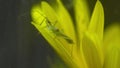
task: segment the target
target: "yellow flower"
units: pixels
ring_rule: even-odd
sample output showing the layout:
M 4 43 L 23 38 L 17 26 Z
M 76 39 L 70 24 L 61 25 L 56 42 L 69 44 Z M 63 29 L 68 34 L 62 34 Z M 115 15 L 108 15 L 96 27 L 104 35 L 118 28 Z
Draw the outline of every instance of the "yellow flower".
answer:
M 117 60 L 119 56 L 118 52 L 117 48 L 119 48 L 119 42 L 115 42 L 116 44 L 115 48 L 112 51 L 112 56 L 110 53 L 112 47 L 114 47 L 113 45 L 109 46 L 108 41 L 109 38 L 111 39 L 112 34 L 108 31 L 108 33 L 106 33 L 105 38 L 103 38 L 104 26 L 104 13 L 102 5 L 100 1 L 98 0 L 97 1 L 91 17 L 90 19 L 90 17 L 89 10 L 87 5 L 86 0 L 73 0 L 74 4 L 74 8 L 75 22 L 73 22 L 71 17 L 67 10 L 65 8 L 60 0 L 56 0 L 56 2 L 55 6 L 52 6 L 47 3 L 48 2 L 43 1 L 36 5 L 32 7 L 31 13 L 33 21 L 32 22 L 32 23 L 44 37 L 50 44 L 64 61 L 70 68 L 109 68 L 119 68 L 117 63 L 114 64 L 112 61 L 118 62 Z M 118 37 L 116 40 L 116 41 L 120 41 Z M 56 67 L 59 68 L 63 68 L 61 65 L 60 67 Z M 106 35 L 108 34 L 109 36 L 110 33 L 110 37 Z M 113 30 L 113 32 L 118 29 Z M 57 68 L 53 66 L 52 68 Z M 109 64 L 112 66 L 112 67 L 109 66 Z M 117 59 L 114 58 L 118 57 L 117 58 Z M 116 36 L 117 37 L 118 33 Z M 105 60 L 104 58 L 105 56 Z M 113 63 L 113 67 L 112 65 Z M 113 56 L 114 55 L 116 56 Z M 110 56 L 112 57 L 109 57 Z M 110 58 L 107 58 L 108 57 Z M 112 59 L 114 60 L 111 60 Z

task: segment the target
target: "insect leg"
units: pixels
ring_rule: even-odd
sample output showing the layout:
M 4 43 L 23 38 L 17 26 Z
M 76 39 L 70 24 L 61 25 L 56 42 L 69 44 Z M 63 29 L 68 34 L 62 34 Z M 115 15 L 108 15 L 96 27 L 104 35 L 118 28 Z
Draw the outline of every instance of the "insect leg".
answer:
M 44 18 L 41 23 L 40 25 L 42 25 L 42 23 L 47 19 Z

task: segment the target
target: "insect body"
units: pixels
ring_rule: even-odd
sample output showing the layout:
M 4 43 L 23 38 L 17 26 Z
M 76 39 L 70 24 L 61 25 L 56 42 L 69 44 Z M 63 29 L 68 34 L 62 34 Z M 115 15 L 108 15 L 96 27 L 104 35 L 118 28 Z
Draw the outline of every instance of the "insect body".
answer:
M 45 17 L 44 21 L 45 19 L 46 21 L 47 28 L 57 36 L 64 38 L 68 43 L 73 44 L 74 43 L 72 39 L 66 35 L 61 32 L 58 28 L 54 26 L 56 23 L 56 21 L 54 25 L 51 24 L 49 20 Z M 43 23 L 42 21 L 41 25 Z

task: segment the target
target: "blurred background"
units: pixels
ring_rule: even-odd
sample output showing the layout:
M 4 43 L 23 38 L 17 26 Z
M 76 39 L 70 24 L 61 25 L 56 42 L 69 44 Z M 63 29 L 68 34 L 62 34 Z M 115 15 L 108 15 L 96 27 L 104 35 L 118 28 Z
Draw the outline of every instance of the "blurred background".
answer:
M 55 57 L 59 59 L 55 53 L 54 51 L 40 34 L 30 22 L 31 22 L 31 18 L 30 13 L 31 6 L 39 2 L 41 0 L 0 0 L 0 68 L 49 68 L 47 60 L 48 57 L 53 58 Z M 105 14 L 105 28 L 114 22 L 120 22 L 120 0 L 101 0 L 102 3 L 104 8 Z M 71 4 L 72 6 L 72 0 L 62 0 L 65 6 L 69 11 L 71 14 L 72 16 L 72 9 Z M 96 0 L 88 0 L 88 1 L 90 8 L 91 12 L 90 10 L 91 14 L 94 7 Z M 58 61 L 62 62 L 61 60 Z M 53 1 L 55 0 L 51 0 Z

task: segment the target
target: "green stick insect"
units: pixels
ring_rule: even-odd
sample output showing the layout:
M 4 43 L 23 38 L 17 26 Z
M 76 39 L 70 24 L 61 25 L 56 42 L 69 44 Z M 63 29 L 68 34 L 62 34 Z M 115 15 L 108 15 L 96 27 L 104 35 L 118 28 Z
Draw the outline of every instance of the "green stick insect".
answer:
M 55 26 L 56 22 L 57 23 L 56 21 L 54 25 L 50 24 L 52 23 L 46 18 L 48 17 L 46 17 L 41 14 L 44 18 L 45 17 L 40 25 L 45 21 L 46 21 L 47 28 L 57 36 L 64 38 L 69 44 L 73 44 L 74 43 L 72 39 L 63 33 L 56 27 Z

